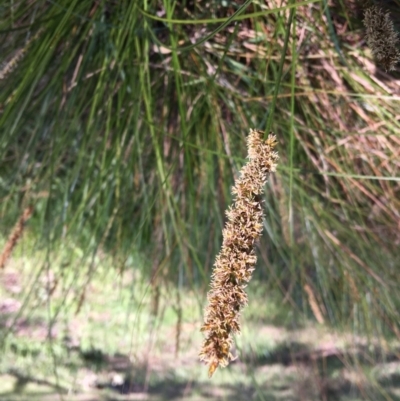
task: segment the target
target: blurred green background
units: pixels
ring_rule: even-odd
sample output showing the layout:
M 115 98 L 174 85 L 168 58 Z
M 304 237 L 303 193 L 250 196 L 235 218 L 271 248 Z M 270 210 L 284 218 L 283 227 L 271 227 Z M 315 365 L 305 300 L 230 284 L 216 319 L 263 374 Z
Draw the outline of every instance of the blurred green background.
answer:
M 400 400 L 399 329 L 400 285 L 400 70 L 387 72 L 374 62 L 364 40 L 363 12 L 367 3 L 355 0 L 270 1 L 164 0 L 109 1 L 103 0 L 5 0 L 0 2 L 0 250 L 12 249 L 0 273 L 0 399 L 134 399 L 333 400 Z M 200 330 L 213 261 L 221 246 L 226 207 L 232 202 L 231 187 L 246 159 L 246 136 L 251 127 L 277 133 L 280 164 L 266 186 L 264 232 L 257 249 L 258 265 L 248 289 L 249 304 L 243 315 L 243 333 L 236 340 L 237 361 L 210 379 L 197 357 L 202 341 Z M 400 0 L 375 2 L 390 12 L 396 27 L 400 22 Z M 21 227 L 14 228 L 25 212 L 33 211 Z

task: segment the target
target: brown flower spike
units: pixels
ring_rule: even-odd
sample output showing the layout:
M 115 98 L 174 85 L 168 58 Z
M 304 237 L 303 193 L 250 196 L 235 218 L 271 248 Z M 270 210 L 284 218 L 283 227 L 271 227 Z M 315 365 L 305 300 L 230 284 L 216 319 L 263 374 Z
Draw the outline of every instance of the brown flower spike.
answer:
M 25 209 L 17 222 L 8 238 L 8 239 L 0 256 L 0 269 L 4 268 L 7 262 L 23 233 L 26 223 L 32 215 L 34 210 L 32 204 Z
M 200 360 L 205 361 L 209 366 L 209 378 L 219 366 L 224 367 L 228 365 L 229 361 L 234 359 L 230 351 L 232 343 L 232 335 L 240 332 L 239 314 L 241 310 L 247 303 L 247 296 L 244 290 L 251 277 L 257 260 L 254 248 L 256 240 L 261 236 L 263 213 L 261 195 L 270 172 L 275 171 L 278 155 L 274 150 L 276 143 L 276 137 L 271 133 L 265 141 L 262 131 L 251 129 L 247 139 L 248 147 L 248 163 L 241 169 L 240 176 L 236 181 L 232 193 L 236 199 L 233 206 L 227 212 L 228 220 L 223 231 L 223 241 L 222 248 L 215 261 L 210 290 L 208 294 L 208 305 L 205 311 L 205 321 L 201 330 L 207 334 L 200 353 Z
M 382 64 L 386 71 L 395 70 L 396 63 L 400 62 L 400 35 L 395 31 L 393 22 L 391 19 L 390 12 L 386 12 L 381 8 L 377 6 L 372 6 L 367 8 L 364 14 L 364 20 L 363 22 L 366 28 L 366 38 L 368 45 L 371 49 L 372 53 L 378 62 Z

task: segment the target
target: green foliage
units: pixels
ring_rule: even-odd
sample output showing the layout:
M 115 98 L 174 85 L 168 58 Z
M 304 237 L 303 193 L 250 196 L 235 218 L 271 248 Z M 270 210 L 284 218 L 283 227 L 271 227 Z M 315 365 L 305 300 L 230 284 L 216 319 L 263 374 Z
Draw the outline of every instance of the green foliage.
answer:
M 30 245 L 29 237 L 24 242 L 19 244 L 13 261 L 0 283 L 0 306 L 3 310 L 7 296 L 26 305 L 21 316 L 16 311 L 1 315 L 0 336 L 4 334 L 4 320 L 16 319 L 0 361 L 0 399 L 18 400 L 55 399 L 61 395 L 67 400 L 90 398 L 102 400 L 141 396 L 152 401 L 168 400 L 184 396 L 188 400 L 232 398 L 263 400 L 277 399 L 297 401 L 303 399 L 318 401 L 324 396 L 344 400 L 364 399 L 383 400 L 396 395 L 399 365 L 378 341 L 368 345 L 363 337 L 358 338 L 307 322 L 287 304 L 282 306 L 279 291 L 270 294 L 256 279 L 249 284 L 250 303 L 243 316 L 243 334 L 237 337 L 235 354 L 239 357 L 228 368 L 220 370 L 210 383 L 205 368 L 197 362 L 197 351 L 202 338 L 199 329 L 202 312 L 193 293 L 185 288 L 181 290 L 182 314 L 179 327 L 176 306 L 175 289 L 163 287 L 160 314 L 156 317 L 152 316 L 147 282 L 138 275 L 140 260 L 132 258 L 123 276 L 113 268 L 111 257 L 98 258 L 82 308 L 77 312 L 76 304 L 79 282 L 68 297 L 63 283 L 73 278 L 58 262 L 60 251 L 52 255 L 54 262 L 49 274 L 59 282 L 51 297 L 45 297 L 47 286 L 41 279 L 35 286 L 36 290 L 25 304 L 26 292 L 15 293 L 16 283 L 25 290 L 29 288 L 29 276 L 35 275 L 35 266 L 44 256 Z M 87 271 L 90 264 L 81 263 L 79 246 L 70 244 L 69 248 L 64 250 L 69 255 L 71 264 Z M 63 307 L 52 327 L 52 338 L 48 339 L 48 309 L 53 314 L 62 303 Z M 14 273 L 14 289 L 6 284 Z M 180 329 L 179 350 L 175 349 L 177 334 Z M 389 348 L 398 349 L 398 342 L 394 342 Z M 69 276 L 61 281 L 63 272 Z M 25 258 L 20 256 L 23 247 Z

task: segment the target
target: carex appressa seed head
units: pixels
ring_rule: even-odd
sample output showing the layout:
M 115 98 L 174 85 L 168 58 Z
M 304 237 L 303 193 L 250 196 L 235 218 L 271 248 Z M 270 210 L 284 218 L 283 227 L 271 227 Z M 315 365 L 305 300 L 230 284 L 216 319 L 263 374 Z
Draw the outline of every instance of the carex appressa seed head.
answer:
M 400 62 L 400 38 L 399 33 L 395 30 L 393 21 L 392 21 L 390 12 L 385 10 L 378 6 L 373 5 L 365 9 L 363 22 L 366 29 L 366 41 L 371 50 L 373 55 L 378 62 L 384 67 L 386 71 L 394 70 L 397 63 Z
M 232 192 L 235 198 L 234 204 L 226 211 L 228 220 L 223 231 L 223 242 L 221 250 L 216 259 L 212 275 L 211 288 L 208 294 L 208 305 L 205 310 L 205 319 L 201 330 L 205 332 L 206 336 L 200 354 L 200 359 L 209 365 L 209 376 L 211 376 L 219 366 L 224 367 L 235 357 L 231 354 L 232 338 L 233 333 L 240 333 L 239 315 L 241 310 L 247 303 L 247 295 L 244 290 L 251 277 L 257 260 L 254 247 L 257 240 L 261 235 L 262 229 L 263 210 L 261 196 L 264 190 L 264 186 L 270 173 L 275 171 L 278 155 L 274 150 L 276 143 L 276 137 L 271 133 L 265 141 L 262 131 L 251 129 L 247 139 L 248 151 L 248 163 L 241 169 L 239 178 L 235 182 Z

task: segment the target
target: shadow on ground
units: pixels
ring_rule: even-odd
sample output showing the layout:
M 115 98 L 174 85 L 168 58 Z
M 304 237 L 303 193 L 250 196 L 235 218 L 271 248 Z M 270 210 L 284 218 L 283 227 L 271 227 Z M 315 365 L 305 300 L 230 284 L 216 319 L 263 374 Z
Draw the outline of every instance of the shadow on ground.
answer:
M 288 401 L 315 400 L 338 401 L 363 400 L 370 399 L 375 401 L 386 400 L 400 401 L 400 362 L 398 350 L 387 353 L 377 347 L 373 349 L 361 344 L 347 349 L 340 349 L 332 345 L 314 349 L 300 342 L 286 341 L 269 352 L 255 354 L 250 352 L 242 353 L 241 358 L 226 369 L 219 370 L 211 380 L 198 378 L 188 379 L 177 373 L 177 369 L 167 369 L 154 373 L 151 364 L 132 364 L 129 356 L 121 354 L 109 355 L 96 348 L 84 351 L 77 347 L 68 352 L 74 352 L 80 361 L 81 367 L 76 374 L 91 377 L 85 389 L 57 384 L 53 376 L 48 380 L 30 375 L 23 374 L 17 369 L 9 369 L 0 379 L 1 383 L 7 376 L 10 384 L 8 389 L 0 387 L 0 400 L 20 401 L 25 400 L 48 400 L 58 398 L 58 394 L 63 395 L 64 399 L 83 400 L 177 400 L 257 400 Z M 194 360 L 188 370 L 196 368 L 198 362 Z

